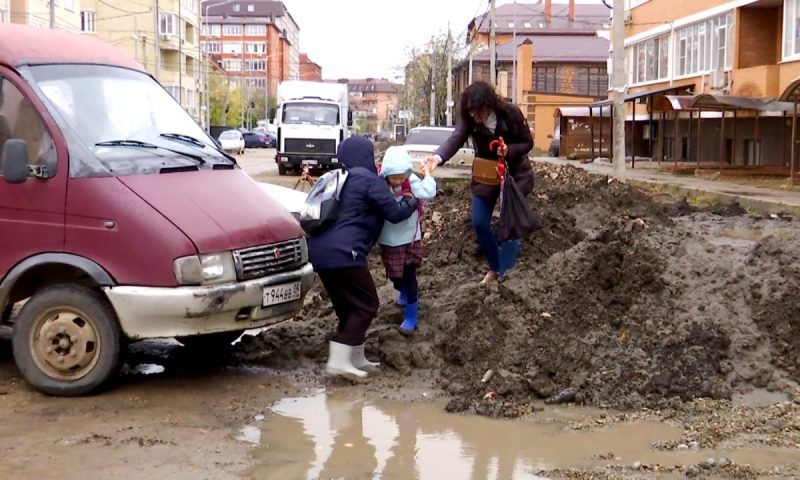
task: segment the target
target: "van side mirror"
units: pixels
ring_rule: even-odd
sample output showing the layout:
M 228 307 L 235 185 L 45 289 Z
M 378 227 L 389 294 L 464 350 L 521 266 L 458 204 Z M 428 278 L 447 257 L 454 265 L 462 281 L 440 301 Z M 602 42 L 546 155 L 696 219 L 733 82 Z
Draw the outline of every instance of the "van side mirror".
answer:
M 554 138 L 552 134 L 548 134 L 547 137 L 548 139 L 552 139 Z
M 274 123 L 276 114 L 276 109 L 275 107 L 271 107 L 269 111 L 269 119 L 270 123 Z
M 6 182 L 12 184 L 20 184 L 25 182 L 30 174 L 28 151 L 27 143 L 23 140 L 17 139 L 10 139 L 5 142 L 2 153 L 2 172 Z
M 347 122 L 348 127 L 353 125 L 353 112 L 350 110 L 348 110 L 347 120 L 348 124 Z

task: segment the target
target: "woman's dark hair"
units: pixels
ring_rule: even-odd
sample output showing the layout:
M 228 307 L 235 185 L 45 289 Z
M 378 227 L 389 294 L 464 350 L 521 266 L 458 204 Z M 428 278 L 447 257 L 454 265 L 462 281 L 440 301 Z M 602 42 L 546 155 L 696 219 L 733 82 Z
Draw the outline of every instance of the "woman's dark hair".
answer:
M 470 111 L 480 111 L 486 108 L 496 112 L 501 109 L 503 102 L 494 89 L 490 84 L 484 81 L 476 81 L 467 87 L 462 93 L 459 106 L 461 119 L 466 123 L 470 123 L 473 121 L 470 115 Z

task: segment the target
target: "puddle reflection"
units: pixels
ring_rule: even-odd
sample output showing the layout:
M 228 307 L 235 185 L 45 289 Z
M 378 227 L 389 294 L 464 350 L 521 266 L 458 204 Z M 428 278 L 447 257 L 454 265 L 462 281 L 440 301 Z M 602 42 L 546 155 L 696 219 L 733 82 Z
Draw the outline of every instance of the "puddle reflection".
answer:
M 667 465 L 693 465 L 718 455 L 756 466 L 800 462 L 800 453 L 789 450 L 689 451 L 655 451 L 651 447 L 654 443 L 680 440 L 681 431 L 663 423 L 620 424 L 609 427 L 583 431 L 564 429 L 568 421 L 596 412 L 577 408 L 550 409 L 547 417 L 526 421 L 497 421 L 479 417 L 445 414 L 440 404 L 375 403 L 363 399 L 320 393 L 307 398 L 286 399 L 271 407 L 272 413 L 261 424 L 261 445 L 253 448 L 256 465 L 250 473 L 251 478 L 266 479 L 306 478 L 389 479 L 438 479 L 499 480 L 542 479 L 535 472 L 559 468 L 590 468 L 608 464 L 630 465 L 636 462 Z M 613 460 L 607 457 L 613 451 Z

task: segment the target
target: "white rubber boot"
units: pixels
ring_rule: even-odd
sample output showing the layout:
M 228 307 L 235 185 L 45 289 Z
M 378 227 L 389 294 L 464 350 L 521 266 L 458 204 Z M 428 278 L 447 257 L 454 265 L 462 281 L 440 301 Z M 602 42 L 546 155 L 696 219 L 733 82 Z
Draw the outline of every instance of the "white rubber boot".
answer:
M 381 367 L 379 362 L 372 362 L 368 360 L 365 356 L 365 346 L 366 345 L 362 344 L 353 348 L 353 353 L 352 360 L 353 366 L 359 369 L 377 368 Z
M 355 367 L 352 362 L 354 347 L 347 345 L 331 341 L 329 344 L 329 355 L 325 370 L 328 375 L 335 376 L 341 376 L 354 381 L 364 380 L 368 375 L 367 372 L 361 370 Z

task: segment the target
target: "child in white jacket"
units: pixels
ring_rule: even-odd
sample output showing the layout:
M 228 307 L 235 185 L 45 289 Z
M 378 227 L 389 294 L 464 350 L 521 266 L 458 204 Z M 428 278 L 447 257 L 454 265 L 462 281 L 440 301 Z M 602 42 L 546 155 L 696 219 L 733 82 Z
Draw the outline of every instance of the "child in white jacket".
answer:
M 404 307 L 404 319 L 400 327 L 401 332 L 409 334 L 415 331 L 418 321 L 418 288 L 416 272 L 422 261 L 422 206 L 406 220 L 396 224 L 385 222 L 378 242 L 381 247 L 381 255 L 387 276 L 393 283 L 399 294 L 396 303 Z M 413 196 L 421 200 L 429 200 L 436 196 L 436 183 L 427 165 L 422 179 L 414 174 L 412 161 L 407 151 L 401 147 L 390 147 L 385 153 L 380 173 L 396 196 L 398 201 L 404 196 Z

